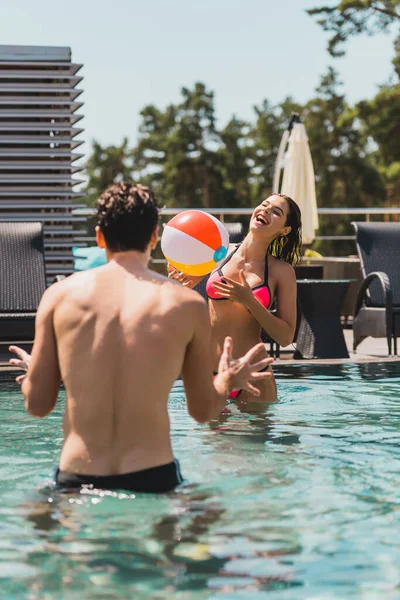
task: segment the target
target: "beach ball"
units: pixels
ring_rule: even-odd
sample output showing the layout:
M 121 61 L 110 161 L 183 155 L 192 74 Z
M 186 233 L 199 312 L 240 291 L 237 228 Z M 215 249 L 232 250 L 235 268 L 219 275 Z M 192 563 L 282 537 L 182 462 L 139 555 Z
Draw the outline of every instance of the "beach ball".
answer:
M 202 276 L 211 272 L 215 267 L 227 254 L 229 243 L 229 234 L 220 221 L 210 214 L 200 210 L 186 210 L 173 217 L 164 227 L 161 239 L 161 249 L 168 262 L 178 270 L 186 274 L 194 276 Z

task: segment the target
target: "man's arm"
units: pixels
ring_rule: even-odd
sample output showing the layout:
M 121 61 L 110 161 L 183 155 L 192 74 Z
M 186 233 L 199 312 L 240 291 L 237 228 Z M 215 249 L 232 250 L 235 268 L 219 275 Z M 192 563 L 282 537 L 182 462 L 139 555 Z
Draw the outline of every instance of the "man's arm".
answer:
M 258 372 L 274 361 L 270 358 L 266 358 L 254 363 L 253 360 L 260 350 L 264 348 L 263 344 L 258 344 L 243 357 L 234 361 L 232 357 L 232 338 L 226 338 L 217 376 L 213 379 L 213 374 L 210 354 L 211 330 L 208 311 L 204 301 L 199 298 L 194 308 L 196 313 L 193 319 L 194 334 L 187 347 L 182 372 L 182 377 L 184 385 L 189 414 L 198 422 L 203 423 L 211 420 L 219 415 L 225 406 L 230 392 L 236 389 L 246 389 L 255 396 L 259 395 L 259 390 L 250 384 L 250 380 L 254 381 L 272 377 L 270 372 Z
M 59 285 L 57 282 L 47 289 L 43 295 L 36 315 L 35 332 L 35 338 L 30 362 L 26 377 L 22 380 L 22 390 L 25 400 L 25 407 L 30 414 L 37 417 L 44 417 L 49 414 L 54 407 L 57 399 L 61 380 L 60 370 L 58 360 L 57 346 L 53 323 L 54 311 L 59 295 Z
M 230 392 L 228 375 L 222 378 L 221 388 L 218 393 L 214 386 L 213 377 L 213 372 L 210 354 L 211 334 L 211 329 L 208 312 L 206 305 L 200 297 L 193 308 L 195 315 L 193 320 L 194 334 L 187 348 L 182 370 L 182 375 L 189 414 L 197 421 L 201 423 L 206 422 L 219 415 L 226 404 Z

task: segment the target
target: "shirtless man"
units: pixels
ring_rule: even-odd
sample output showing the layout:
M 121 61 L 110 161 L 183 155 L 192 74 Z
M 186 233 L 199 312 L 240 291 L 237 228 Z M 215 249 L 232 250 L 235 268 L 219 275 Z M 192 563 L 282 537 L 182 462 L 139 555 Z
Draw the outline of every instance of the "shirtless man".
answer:
M 232 359 L 232 340 L 227 337 L 217 376 L 213 381 L 210 353 L 210 325 L 206 304 L 198 293 L 185 288 L 148 268 L 150 254 L 158 240 L 158 211 L 156 199 L 149 188 L 124 182 L 110 186 L 98 199 L 96 238 L 99 246 L 106 249 L 108 263 L 95 269 L 77 273 L 49 287 L 44 294 L 37 313 L 35 340 L 31 357 L 17 346 L 9 349 L 20 357 L 9 362 L 28 371 L 16 379 L 22 384 L 26 408 L 35 417 L 46 417 L 54 408 L 62 379 L 67 397 L 64 418 L 64 441 L 56 477 L 57 484 L 64 489 L 79 489 L 83 484 L 105 489 L 122 489 L 139 492 L 167 492 L 182 482 L 178 464 L 172 453 L 167 405 L 169 392 L 178 374 L 182 374 L 189 414 L 202 424 L 220 415 L 231 390 L 243 388 L 258 396 L 258 391 L 250 382 L 270 377 L 270 373 L 260 371 L 273 361 L 269 358 L 258 361 L 255 357 L 264 346 L 260 343 L 239 360 Z

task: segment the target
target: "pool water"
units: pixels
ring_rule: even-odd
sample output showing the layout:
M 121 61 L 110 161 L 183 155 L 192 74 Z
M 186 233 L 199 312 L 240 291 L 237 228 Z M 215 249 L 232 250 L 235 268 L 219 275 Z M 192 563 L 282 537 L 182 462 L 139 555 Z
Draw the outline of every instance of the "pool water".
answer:
M 49 486 L 61 446 L 61 418 L 64 400 L 63 392 L 54 413 L 42 421 L 25 414 L 20 392 L 5 380 L 0 387 L 0 598 L 17 600 L 98 599 L 259 600 L 400 599 L 400 362 L 387 363 L 332 366 L 279 366 L 276 370 L 281 401 L 269 407 L 230 405 L 227 412 L 209 425 L 198 425 L 187 414 L 182 386 L 178 381 L 171 392 L 170 405 L 173 445 L 187 483 L 176 494 L 156 496 L 117 493 L 60 494 Z

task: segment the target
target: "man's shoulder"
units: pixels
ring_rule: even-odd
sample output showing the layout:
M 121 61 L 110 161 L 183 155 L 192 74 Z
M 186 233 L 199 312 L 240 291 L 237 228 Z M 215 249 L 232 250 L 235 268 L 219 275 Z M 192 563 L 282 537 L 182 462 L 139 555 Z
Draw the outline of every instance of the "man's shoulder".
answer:
M 162 287 L 166 294 L 168 294 L 175 299 L 181 306 L 186 305 L 198 306 L 200 307 L 206 305 L 206 303 L 202 296 L 196 291 L 188 287 L 184 286 L 180 283 L 172 279 L 161 276 L 163 285 Z
M 74 273 L 67 277 L 50 285 L 46 290 L 43 298 L 48 297 L 46 298 L 51 299 L 55 302 L 58 303 L 69 298 L 76 297 L 77 292 L 79 296 L 83 294 L 86 295 L 89 290 L 92 289 L 96 279 L 96 274 L 93 272 L 103 267 L 97 267 L 99 268 Z
M 60 293 L 64 292 L 67 293 L 75 289 L 84 287 L 95 279 L 96 275 L 95 271 L 102 269 L 104 267 L 97 267 L 99 268 L 82 271 L 79 271 L 74 273 L 58 282 L 54 283 L 50 287 L 56 290 Z
M 40 312 L 49 311 L 53 310 L 59 303 L 63 298 L 66 286 L 66 282 L 67 278 L 56 282 L 47 287 L 42 296 L 40 302 Z

